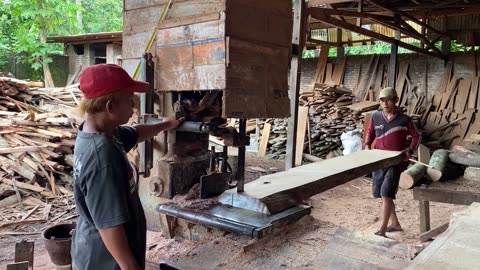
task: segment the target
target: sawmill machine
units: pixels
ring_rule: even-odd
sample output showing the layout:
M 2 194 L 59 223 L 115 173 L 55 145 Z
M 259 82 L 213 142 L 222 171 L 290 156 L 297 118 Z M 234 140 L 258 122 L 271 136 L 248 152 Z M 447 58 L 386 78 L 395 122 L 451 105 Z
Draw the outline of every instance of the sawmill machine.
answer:
M 170 6 L 163 1 L 147 1 L 125 0 L 122 60 L 122 66 L 132 75 L 140 63 L 140 79 L 150 82 L 151 88 L 148 93 L 141 95 L 138 123 L 154 123 L 167 116 L 185 117 L 185 123 L 176 130 L 164 132 L 139 146 L 137 163 L 140 175 L 139 192 L 145 211 L 149 230 L 165 230 L 172 217 L 228 231 L 246 234 L 259 238 L 270 232 L 274 223 L 297 218 L 310 212 L 308 207 L 298 207 L 273 215 L 269 215 L 219 204 L 202 210 L 182 207 L 170 201 L 176 196 L 188 193 L 195 184 L 199 184 L 200 197 L 205 199 L 219 195 L 228 188 L 235 188 L 242 193 L 245 167 L 245 147 L 251 141 L 245 133 L 246 120 L 250 118 L 284 118 L 289 116 L 288 79 L 292 45 L 292 0 L 198 0 L 174 1 Z M 221 152 L 209 147 L 209 136 L 221 138 L 224 144 Z M 239 130 L 226 126 L 226 118 L 239 119 Z M 228 147 L 238 147 L 238 158 L 228 157 Z M 154 43 L 150 50 L 144 51 L 150 41 Z M 165 14 L 165 19 L 158 21 Z

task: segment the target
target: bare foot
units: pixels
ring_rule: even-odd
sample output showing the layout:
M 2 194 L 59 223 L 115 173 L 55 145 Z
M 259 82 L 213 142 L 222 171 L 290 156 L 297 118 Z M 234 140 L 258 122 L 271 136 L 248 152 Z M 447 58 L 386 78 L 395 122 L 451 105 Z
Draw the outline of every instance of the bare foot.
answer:
M 404 230 L 399 226 L 388 226 L 386 230 L 386 232 L 400 232 Z

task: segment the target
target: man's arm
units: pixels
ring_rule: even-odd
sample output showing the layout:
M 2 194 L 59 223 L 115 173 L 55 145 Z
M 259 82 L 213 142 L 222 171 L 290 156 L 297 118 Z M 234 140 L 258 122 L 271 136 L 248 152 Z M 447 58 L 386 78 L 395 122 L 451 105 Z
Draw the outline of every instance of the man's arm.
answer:
M 151 138 L 155 136 L 159 133 L 163 131 L 177 128 L 184 120 L 184 118 L 174 119 L 176 118 L 164 118 L 164 121 L 154 124 L 139 124 L 134 126 L 135 129 L 138 135 L 137 143 L 140 143 Z
M 368 129 L 367 136 L 366 134 L 365 147 L 363 147 L 367 150 L 370 150 L 371 145 L 373 142 L 376 136 L 375 133 L 373 119 L 371 119 Z
M 118 264 L 122 270 L 137 270 L 141 269 L 133 255 L 133 253 L 131 252 L 123 225 L 117 225 L 109 228 L 99 229 L 99 232 L 104 243 L 106 247 L 115 260 Z
M 408 133 L 411 137 L 412 139 L 410 145 L 407 149 L 410 155 L 418 148 L 420 141 L 420 134 L 416 128 L 411 118 L 408 124 Z

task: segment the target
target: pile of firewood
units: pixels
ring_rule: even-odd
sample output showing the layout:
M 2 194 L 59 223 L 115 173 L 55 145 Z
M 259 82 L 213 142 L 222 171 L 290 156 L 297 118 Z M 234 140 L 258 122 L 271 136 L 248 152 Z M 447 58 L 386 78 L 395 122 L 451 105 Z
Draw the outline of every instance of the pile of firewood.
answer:
M 32 83 L 7 77 L 0 77 L 0 151 L 0 217 L 0 228 L 6 224 L 31 220 L 39 216 L 43 220 L 61 220 L 72 218 L 75 214 L 72 187 L 73 148 L 75 143 L 76 129 L 79 120 L 74 111 L 74 107 L 81 95 L 77 85 L 70 86 L 65 88 L 48 88 L 30 87 Z

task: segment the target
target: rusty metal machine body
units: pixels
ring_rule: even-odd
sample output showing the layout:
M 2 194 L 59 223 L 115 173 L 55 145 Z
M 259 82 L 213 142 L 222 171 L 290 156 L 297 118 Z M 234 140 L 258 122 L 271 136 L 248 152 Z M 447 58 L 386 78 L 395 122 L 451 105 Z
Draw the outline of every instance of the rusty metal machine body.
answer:
M 292 0 L 195 0 L 173 1 L 165 20 L 158 26 L 157 21 L 165 7 L 165 1 L 146 1 L 124 0 L 124 23 L 122 57 L 122 65 L 132 75 L 136 66 L 142 61 L 142 78 L 150 83 L 152 89 L 146 94 L 142 95 L 139 122 L 150 123 L 157 121 L 162 117 L 184 117 L 187 121 L 176 130 L 161 133 L 153 139 L 139 146 L 140 197 L 146 213 L 148 229 L 157 230 L 166 225 L 159 216 L 159 212 L 167 215 L 186 219 L 191 222 L 242 233 L 259 236 L 268 233 L 273 223 L 306 214 L 310 209 L 298 208 L 274 217 L 267 217 L 258 213 L 248 213 L 240 209 L 227 209 L 221 206 L 206 209 L 202 212 L 188 212 L 169 202 L 174 196 L 188 192 L 193 185 L 199 182 L 202 198 L 217 195 L 223 190 L 236 184 L 238 192 L 243 192 L 245 157 L 245 148 L 250 139 L 245 135 L 247 118 L 281 118 L 289 116 L 288 75 L 292 45 Z M 219 153 L 209 148 L 209 136 L 221 137 L 225 145 Z M 146 55 L 142 51 L 157 26 L 153 49 Z M 238 147 L 238 157 L 234 165 L 227 152 L 228 146 Z M 239 130 L 225 125 L 227 118 L 239 118 Z M 245 224 L 241 220 L 247 216 Z

